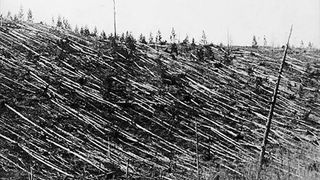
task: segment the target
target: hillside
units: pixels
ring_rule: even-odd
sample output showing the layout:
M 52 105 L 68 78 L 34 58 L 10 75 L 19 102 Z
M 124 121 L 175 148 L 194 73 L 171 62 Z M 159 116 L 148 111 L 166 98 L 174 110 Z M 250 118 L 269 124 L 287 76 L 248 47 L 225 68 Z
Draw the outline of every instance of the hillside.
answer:
M 213 45 L 178 45 L 178 53 L 171 53 L 172 44 L 161 45 L 126 42 L 119 42 L 115 49 L 109 40 L 92 37 L 84 37 L 69 31 L 58 29 L 41 24 L 9 22 L 4 22 L 5 26 L 0 28 L 0 178 L 24 179 L 31 173 L 35 179 L 115 179 L 127 178 L 126 172 L 133 179 L 195 179 L 197 174 L 196 157 L 196 145 L 198 140 L 200 174 L 205 180 L 223 171 L 228 177 L 241 178 L 248 178 L 255 170 L 263 135 L 265 123 L 283 52 L 283 49 L 271 48 L 231 47 L 231 49 Z M 299 178 L 302 172 L 312 172 L 317 177 L 320 169 L 319 156 L 315 151 L 319 146 L 320 108 L 319 98 L 320 52 L 300 49 L 291 49 L 288 55 L 276 107 L 267 151 L 268 157 L 266 176 L 274 177 L 280 173 Z

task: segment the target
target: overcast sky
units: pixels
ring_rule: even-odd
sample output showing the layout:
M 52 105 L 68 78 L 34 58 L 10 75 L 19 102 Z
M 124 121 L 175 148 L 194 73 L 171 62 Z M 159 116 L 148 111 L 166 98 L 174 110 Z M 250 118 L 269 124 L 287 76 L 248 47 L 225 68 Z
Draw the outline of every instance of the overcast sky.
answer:
M 285 43 L 292 23 L 294 27 L 292 38 L 292 44 L 299 46 L 302 39 L 305 45 L 310 42 L 320 48 L 320 0 L 116 0 L 118 32 L 130 31 L 135 35 L 142 33 L 147 35 L 152 31 L 154 35 L 158 29 L 162 32 L 164 37 L 168 38 L 172 27 L 174 27 L 178 36 L 183 40 L 187 34 L 191 37 L 195 37 L 196 41 L 200 39 L 204 29 L 209 41 L 215 43 L 227 43 L 227 33 L 228 30 L 233 44 L 240 45 L 251 45 L 253 35 L 257 35 L 259 44 L 263 44 L 263 36 L 266 36 L 269 45 L 280 45 Z M 45 21 L 50 24 L 51 18 L 60 15 L 66 17 L 74 27 L 75 23 L 81 26 L 87 25 L 92 28 L 96 25 L 99 30 L 105 30 L 108 34 L 113 31 L 113 0 L 1 0 L 0 10 L 5 16 L 9 10 L 14 14 L 18 12 L 20 5 L 26 10 L 30 8 L 33 12 L 36 21 Z

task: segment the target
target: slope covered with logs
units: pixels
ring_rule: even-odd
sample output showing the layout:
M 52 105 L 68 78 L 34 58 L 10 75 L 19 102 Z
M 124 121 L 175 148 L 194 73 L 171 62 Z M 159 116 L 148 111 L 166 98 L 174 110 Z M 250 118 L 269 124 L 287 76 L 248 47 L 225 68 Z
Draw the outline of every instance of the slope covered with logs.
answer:
M 97 179 L 114 177 L 118 179 L 126 177 L 125 173 L 134 178 L 191 179 L 196 177 L 196 124 L 198 133 L 200 164 L 201 172 L 225 170 L 238 177 L 244 173 L 245 166 L 257 159 L 273 90 L 283 50 L 267 48 L 232 47 L 232 50 L 217 46 L 178 45 L 178 53 L 171 53 L 172 45 L 155 45 L 127 42 L 119 42 L 115 49 L 110 41 L 91 37 L 82 37 L 71 32 L 38 24 L 4 22 L 4 27 L 0 27 L 0 155 L 1 174 L 8 176 L 25 176 L 31 172 L 35 178 L 42 179 L 84 178 Z M 300 147 L 298 143 L 307 143 L 318 146 L 320 108 L 319 97 L 320 53 L 300 50 L 291 50 L 288 56 L 276 107 L 268 151 L 282 147 L 288 150 L 295 148 L 304 151 L 306 161 L 309 157 L 307 150 Z M 279 157 L 271 155 L 272 165 L 281 169 Z

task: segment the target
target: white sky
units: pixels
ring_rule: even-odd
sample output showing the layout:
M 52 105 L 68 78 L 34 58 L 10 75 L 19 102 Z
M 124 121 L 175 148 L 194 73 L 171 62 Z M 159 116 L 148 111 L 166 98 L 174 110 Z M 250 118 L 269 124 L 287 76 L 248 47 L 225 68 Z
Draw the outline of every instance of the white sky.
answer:
M 229 32 L 233 44 L 240 45 L 251 45 L 253 35 L 257 35 L 259 44 L 263 44 L 263 36 L 265 35 L 269 45 L 280 45 L 285 43 L 287 38 L 289 29 L 292 23 L 294 26 L 291 44 L 299 46 L 302 39 L 306 45 L 309 41 L 320 48 L 320 0 L 116 0 L 117 5 L 117 28 L 119 32 L 131 31 L 135 36 L 141 33 L 148 35 L 152 31 L 154 35 L 159 28 L 165 38 L 168 38 L 173 26 L 182 40 L 187 34 L 197 40 L 201 38 L 203 29 L 206 33 L 208 40 L 214 43 L 227 42 L 227 32 Z M 80 26 L 87 25 L 92 28 L 96 25 L 99 30 L 105 30 L 108 34 L 113 31 L 113 0 L 5 0 L 1 0 L 0 9 L 5 16 L 9 9 L 13 14 L 17 13 L 21 4 L 25 10 L 30 8 L 33 12 L 36 21 L 45 21 L 51 24 L 51 18 L 60 15 L 66 17 L 72 25 L 78 24 Z

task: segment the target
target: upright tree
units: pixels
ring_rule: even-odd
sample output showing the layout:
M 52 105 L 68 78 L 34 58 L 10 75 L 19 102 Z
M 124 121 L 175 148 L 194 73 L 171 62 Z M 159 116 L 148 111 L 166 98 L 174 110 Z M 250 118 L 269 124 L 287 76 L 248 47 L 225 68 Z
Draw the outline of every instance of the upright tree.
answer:
M 227 50 L 229 51 L 231 44 L 231 39 L 229 29 L 227 31 Z
M 19 21 L 23 21 L 24 19 L 24 11 L 22 6 L 21 5 L 18 13 L 18 19 Z
M 201 43 L 204 45 L 208 44 L 207 43 L 207 38 L 205 32 L 205 31 L 202 32 Z
M 289 42 L 291 37 L 292 31 L 292 25 L 289 34 L 288 41 L 287 41 L 281 65 L 279 69 L 279 72 L 276 84 L 274 88 L 272 100 L 270 103 L 270 108 L 267 121 L 266 123 L 265 130 L 261 147 L 260 155 L 259 160 L 259 164 L 258 168 L 257 175 L 256 179 L 260 179 L 260 174 L 264 164 L 265 164 L 265 160 L 264 158 L 266 150 L 266 146 L 268 143 L 269 134 L 271 129 L 271 124 L 273 116 L 274 109 L 277 101 L 278 89 L 280 84 L 281 78 L 281 74 L 282 74 L 286 59 L 287 53 L 289 46 Z
M 1 12 L 0 15 L 0 26 L 2 26 L 3 16 Z M 1 2 L 1 0 L 0 1 L 0 7 L 2 7 Z
M 85 26 L 84 31 L 84 36 L 89 36 L 90 35 L 90 31 L 88 27 L 89 26 Z
M 93 32 L 92 31 L 92 36 L 96 37 L 98 35 L 98 31 L 96 26 L 95 25 Z
M 252 47 L 257 48 L 258 46 L 257 39 L 256 41 L 256 36 L 255 35 L 253 36 Z
M 140 34 L 139 38 L 139 42 L 144 44 L 148 44 L 147 43 L 145 36 L 142 34 Z
M 304 43 L 302 39 L 300 43 L 300 48 L 304 48 Z
M 101 39 L 106 39 L 107 37 L 105 31 L 102 31 L 100 35 Z
M 76 34 L 79 34 L 79 29 L 77 25 L 76 24 L 74 31 Z
M 62 22 L 62 26 L 64 29 L 71 30 L 72 29 L 70 24 L 68 20 L 65 18 L 63 18 Z
M 127 39 L 130 35 L 131 37 L 131 33 L 129 33 L 129 31 L 126 31 L 125 35 L 125 39 Z
M 171 43 L 175 43 L 176 39 L 176 33 L 174 28 L 172 28 L 170 38 Z
M 31 10 L 29 9 L 28 8 L 27 16 L 27 20 L 28 22 L 32 22 L 33 20 L 33 14 Z
M 115 0 L 113 0 L 114 8 L 114 34 L 115 40 L 117 36 L 116 29 L 116 7 Z
M 110 33 L 107 38 L 109 41 L 113 41 L 114 40 L 114 36 L 113 35 L 115 34 L 111 33 Z
M 17 22 L 18 21 L 19 21 L 18 15 L 15 14 L 13 18 L 13 21 Z
M 55 21 L 53 16 L 51 19 L 52 26 L 55 26 L 55 24 L 56 26 Z
M 187 45 L 188 43 L 189 45 L 189 36 L 187 34 L 186 36 L 182 43 Z
M 193 46 L 197 45 L 195 43 L 195 39 L 193 38 L 192 37 L 192 41 L 191 45 Z
M 162 36 L 160 30 L 157 31 L 156 39 L 156 43 L 159 43 L 160 44 L 162 40 Z
M 61 17 L 62 16 L 58 16 L 57 22 L 56 26 L 60 28 L 63 28 L 63 23 Z
M 264 41 L 264 47 L 268 46 L 267 45 L 267 41 L 265 35 L 263 39 Z
M 82 26 L 80 29 L 80 35 L 84 35 L 84 28 Z
M 119 38 L 120 41 L 123 42 L 125 41 L 125 37 L 126 37 L 125 33 L 124 34 L 123 32 Z
M 313 48 L 313 45 L 310 41 L 308 44 L 308 48 L 311 49 Z
M 8 11 L 7 15 L 7 19 L 10 20 L 12 20 L 12 15 L 10 11 Z
M 125 40 L 125 44 L 126 42 L 127 48 L 128 46 L 131 52 L 135 51 L 136 47 L 136 41 L 132 35 L 133 34 L 131 34 L 127 32 L 126 35 Z
M 154 40 L 153 35 L 150 31 L 149 38 L 149 42 L 150 44 L 154 43 Z

